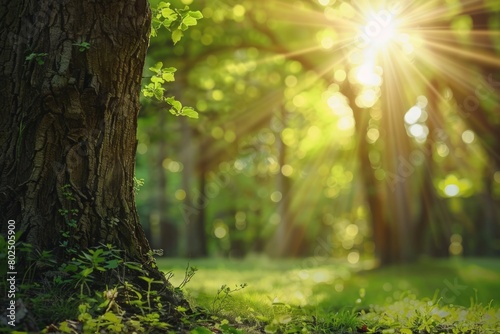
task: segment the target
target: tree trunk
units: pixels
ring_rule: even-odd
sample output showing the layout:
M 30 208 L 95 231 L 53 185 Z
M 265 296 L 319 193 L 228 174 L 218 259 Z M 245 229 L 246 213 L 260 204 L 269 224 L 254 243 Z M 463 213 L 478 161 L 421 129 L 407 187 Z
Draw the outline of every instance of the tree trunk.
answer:
M 443 130 L 443 121 L 442 116 L 439 111 L 439 96 L 437 92 L 440 90 L 439 83 L 436 79 L 433 79 L 427 89 L 429 99 L 429 108 L 427 124 L 429 130 L 429 134 L 427 139 L 423 146 L 423 154 L 426 159 L 421 169 L 421 174 L 419 184 L 419 198 L 420 208 L 416 223 L 414 235 L 415 245 L 419 254 L 423 254 L 427 251 L 431 256 L 438 257 L 445 257 L 449 254 L 448 249 L 450 241 L 451 229 L 450 223 L 454 220 L 444 200 L 438 196 L 433 181 L 435 173 L 435 165 L 433 153 L 435 149 L 435 144 L 442 139 L 440 136 Z
M 147 0 L 117 1 L 34 0 L 20 1 L 2 0 L 0 47 L 0 88 L 1 92 L 0 159 L 0 197 L 2 232 L 6 231 L 7 220 L 16 220 L 16 230 L 22 232 L 21 240 L 33 245 L 35 249 L 52 251 L 59 263 L 69 258 L 68 249 L 82 250 L 102 244 L 110 244 L 124 251 L 124 258 L 145 264 L 151 262 L 150 247 L 139 222 L 134 199 L 134 172 L 137 119 L 142 72 L 148 43 L 151 15 Z M 144 269 L 156 279 L 166 280 L 156 268 L 145 265 Z
M 182 212 L 184 220 L 183 224 L 184 239 L 185 237 L 184 255 L 190 258 L 206 257 L 208 253 L 206 245 L 206 236 L 204 222 L 204 217 L 205 209 L 209 201 L 205 194 L 205 182 L 203 172 L 199 177 L 197 174 L 199 165 L 197 158 L 199 155 L 197 148 L 197 140 L 193 134 L 193 130 L 187 119 L 181 119 L 182 129 L 182 139 L 183 145 L 181 149 L 181 155 L 180 159 L 183 165 L 182 176 L 182 186 L 186 194 L 182 208 Z
M 391 263 L 393 255 L 389 242 L 392 238 L 391 233 L 392 231 L 385 218 L 386 204 L 380 193 L 379 181 L 376 178 L 369 157 L 369 152 L 370 148 L 366 139 L 366 134 L 369 129 L 369 124 L 370 116 L 368 110 L 363 110 L 357 107 L 354 102 L 355 98 L 351 87 L 343 90 L 350 101 L 355 121 L 357 141 L 357 154 L 359 161 L 360 174 L 364 187 L 366 200 L 370 211 L 373 233 L 373 239 L 375 246 L 375 252 L 382 266 Z

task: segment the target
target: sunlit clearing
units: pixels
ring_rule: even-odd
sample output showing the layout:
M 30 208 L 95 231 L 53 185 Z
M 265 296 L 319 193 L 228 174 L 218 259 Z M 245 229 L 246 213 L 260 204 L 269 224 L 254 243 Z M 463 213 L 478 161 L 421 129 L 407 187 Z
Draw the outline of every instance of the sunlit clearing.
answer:
M 325 282 L 329 281 L 331 276 L 330 272 L 326 271 L 321 271 L 317 270 L 319 271 L 313 272 L 312 277 L 314 281 L 314 282 L 318 283 Z

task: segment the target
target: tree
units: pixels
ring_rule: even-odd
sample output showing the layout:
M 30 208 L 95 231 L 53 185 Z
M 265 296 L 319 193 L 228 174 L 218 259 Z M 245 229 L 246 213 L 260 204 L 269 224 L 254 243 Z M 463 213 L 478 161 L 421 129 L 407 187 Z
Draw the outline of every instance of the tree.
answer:
M 15 220 L 20 241 L 29 243 L 39 250 L 51 250 L 59 263 L 69 259 L 68 248 L 82 250 L 108 243 L 123 251 L 123 258 L 141 263 L 145 272 L 129 271 L 129 281 L 140 283 L 139 275 L 146 275 L 163 282 L 164 297 L 173 303 L 181 303 L 183 299 L 164 287 L 169 286 L 163 275 L 152 263 L 151 249 L 139 222 L 134 201 L 134 170 L 137 120 L 142 73 L 151 28 L 151 12 L 147 0 L 94 2 L 67 0 L 24 1 L 2 1 L 1 44 L 1 83 L 0 168 L 2 176 L 0 183 L 2 232 L 6 232 L 6 220 Z

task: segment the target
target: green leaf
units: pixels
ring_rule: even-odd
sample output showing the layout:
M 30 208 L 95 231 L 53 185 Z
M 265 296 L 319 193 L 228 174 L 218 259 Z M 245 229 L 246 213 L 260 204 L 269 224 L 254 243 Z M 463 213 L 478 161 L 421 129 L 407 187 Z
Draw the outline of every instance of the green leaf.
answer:
M 188 16 L 186 16 L 182 21 L 182 23 L 186 25 L 187 27 L 192 26 L 193 26 L 197 25 L 197 21 L 194 17 Z
M 266 317 L 261 315 L 259 315 L 255 316 L 256 319 L 264 322 L 268 322 L 270 320 Z
M 283 324 L 287 324 L 292 321 L 292 317 L 289 315 L 283 315 L 279 316 L 277 320 L 279 321 L 279 323 Z
M 407 328 L 402 328 L 401 330 L 400 328 L 400 333 L 403 334 L 413 334 L 412 330 Z
M 182 108 L 182 106 L 181 102 L 177 101 L 174 97 L 170 97 L 166 99 L 166 102 L 171 105 L 174 109 L 175 111 L 180 112 Z
M 114 269 L 118 267 L 121 260 L 114 259 L 116 260 L 112 260 L 108 261 L 106 266 L 105 267 L 105 268 L 110 269 Z
M 166 81 L 160 77 L 156 76 L 152 76 L 154 77 L 151 77 L 151 81 L 155 83 L 163 83 Z
M 162 100 L 163 96 L 164 89 L 160 87 L 161 88 L 155 88 L 154 92 L 154 96 L 159 100 Z
M 183 34 L 183 33 L 180 29 L 176 29 L 176 30 L 172 32 L 172 40 L 174 43 L 175 44 L 182 38 Z
M 272 334 L 277 332 L 278 330 L 278 326 L 274 324 L 270 324 L 266 326 L 265 325 L 264 331 L 265 333 Z
M 181 114 L 190 118 L 198 119 L 199 117 L 198 112 L 197 112 L 191 107 L 184 107 Z
M 212 334 L 212 331 L 204 327 L 197 327 L 190 331 L 191 334 Z
M 203 17 L 202 13 L 199 11 L 190 11 L 189 10 L 188 15 L 196 19 L 202 19 Z
M 140 263 L 134 262 L 125 262 L 124 265 L 128 267 L 130 269 L 140 271 L 142 270 L 142 265 Z
M 162 9 L 161 10 L 161 14 L 164 18 L 172 20 L 175 19 L 176 14 L 175 14 L 174 10 L 173 10 L 169 8 L 164 8 Z
M 93 268 L 87 268 L 83 269 L 80 273 L 80 275 L 84 277 L 88 277 L 93 271 Z
M 154 65 L 154 66 L 149 68 L 149 70 L 153 71 L 154 72 L 158 72 L 162 69 L 163 65 L 163 63 L 161 62 L 159 62 Z
M 68 325 L 67 321 L 65 321 L 60 323 L 58 330 L 63 333 L 72 333 L 73 331 L 69 325 Z
M 168 8 L 170 7 L 170 3 L 167 3 L 162 1 L 162 2 L 159 3 L 157 7 L 157 9 Z
M 181 306 L 178 306 L 174 309 L 177 310 L 179 312 L 186 312 L 187 310 L 187 309 Z
M 115 323 L 117 324 L 121 322 L 121 321 L 117 316 L 117 315 L 112 312 L 108 311 L 102 317 L 103 319 L 112 322 L 110 323 Z
M 175 74 L 171 73 L 167 72 L 168 73 L 163 73 L 162 75 L 162 79 L 166 81 L 167 82 L 171 82 L 175 80 L 174 75 Z
M 149 283 L 151 283 L 155 280 L 154 279 L 149 277 L 143 276 L 139 276 L 139 278 Z

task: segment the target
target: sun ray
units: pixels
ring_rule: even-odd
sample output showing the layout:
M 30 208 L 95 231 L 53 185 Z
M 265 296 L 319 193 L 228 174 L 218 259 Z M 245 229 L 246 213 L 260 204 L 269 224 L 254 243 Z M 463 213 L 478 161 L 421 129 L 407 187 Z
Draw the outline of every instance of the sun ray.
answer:
M 423 43 L 428 47 L 437 51 L 440 51 L 440 53 L 447 53 L 450 55 L 458 56 L 458 57 L 469 60 L 473 60 L 484 65 L 491 65 L 497 68 L 500 68 L 500 58 L 496 55 L 492 55 L 491 53 L 487 53 L 483 51 L 477 50 L 472 50 L 462 49 L 455 46 L 446 45 L 441 43 L 433 42 L 428 40 Z

